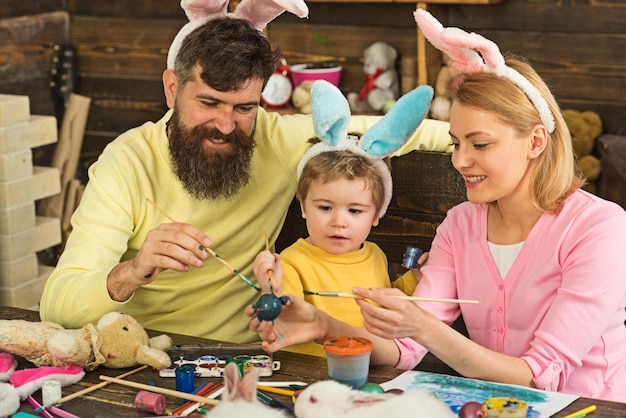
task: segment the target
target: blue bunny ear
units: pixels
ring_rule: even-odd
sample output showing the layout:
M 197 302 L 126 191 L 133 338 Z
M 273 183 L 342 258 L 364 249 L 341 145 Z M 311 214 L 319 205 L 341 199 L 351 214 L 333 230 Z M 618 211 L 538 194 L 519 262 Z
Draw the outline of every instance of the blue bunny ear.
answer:
M 313 123 L 316 136 L 331 146 L 335 146 L 347 137 L 350 119 L 350 109 L 348 101 L 338 88 L 332 84 L 324 80 L 318 80 L 313 83 L 311 94 L 311 102 Z
M 382 157 L 386 156 L 398 149 L 407 141 L 420 124 L 428 111 L 433 97 L 433 90 L 431 86 L 423 85 L 402 96 L 386 115 L 373 126 L 364 133 L 359 142 L 359 147 L 367 153 L 373 156 Z

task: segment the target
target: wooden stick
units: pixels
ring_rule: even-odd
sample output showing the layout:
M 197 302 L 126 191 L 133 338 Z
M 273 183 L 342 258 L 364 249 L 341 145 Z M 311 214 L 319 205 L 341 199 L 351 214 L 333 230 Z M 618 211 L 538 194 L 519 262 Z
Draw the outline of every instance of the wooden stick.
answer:
M 105 381 L 79 391 L 64 397 L 58 400 L 55 404 L 59 405 L 63 403 L 103 387 L 110 383 Z M 142 370 L 148 367 L 146 364 L 142 366 L 122 374 L 116 377 L 119 379 L 129 376 Z M 48 405 L 43 406 L 47 407 Z
M 432 302 L 442 302 L 470 304 L 477 304 L 480 303 L 476 300 L 455 299 L 439 298 L 433 298 L 419 297 L 400 295 L 391 295 L 391 297 L 397 299 L 413 301 Z M 321 296 L 338 297 L 359 299 L 364 297 L 351 293 L 343 292 L 320 292 L 304 291 L 304 294 L 314 295 Z
M 176 397 L 215 406 L 220 403 L 219 401 L 201 396 L 191 394 L 154 386 L 128 381 L 102 375 L 98 377 L 102 380 L 140 389 L 152 392 Z

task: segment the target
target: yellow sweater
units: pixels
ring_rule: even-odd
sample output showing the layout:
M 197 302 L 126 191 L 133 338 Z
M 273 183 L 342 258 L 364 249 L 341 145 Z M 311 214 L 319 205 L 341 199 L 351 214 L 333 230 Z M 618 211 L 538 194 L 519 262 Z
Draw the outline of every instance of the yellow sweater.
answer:
M 283 269 L 283 293 L 295 295 L 304 299 L 329 315 L 353 326 L 363 328 L 363 319 L 358 306 L 353 299 L 346 298 L 305 295 L 303 290 L 318 292 L 326 291 L 333 292 L 351 292 L 354 287 L 375 288 L 384 288 L 393 287 L 398 288 L 411 295 L 418 283 L 411 271 L 391 283 L 388 272 L 387 258 L 381 249 L 374 243 L 366 241 L 360 250 L 338 255 L 331 254 L 309 243 L 302 238 L 281 253 L 281 265 Z M 319 343 L 311 342 L 293 346 L 286 350 L 290 351 L 321 356 L 325 356 L 323 348 Z
M 214 241 L 213 250 L 253 282 L 252 269 L 255 256 L 266 247 L 263 234 L 267 233 L 272 247 L 284 222 L 287 209 L 295 194 L 297 165 L 308 145 L 307 140 L 314 135 L 310 116 L 294 115 L 282 116 L 259 109 L 255 133 L 257 145 L 251 165 L 252 174 L 249 184 L 232 200 L 199 200 L 189 195 L 172 171 L 165 126 L 171 115 L 171 111 L 156 123 L 149 122 L 128 131 L 109 144 L 89 171 L 89 180 L 79 206 L 72 218 L 72 232 L 56 268 L 47 281 L 41 302 L 41 319 L 58 323 L 67 328 L 78 328 L 87 323 L 96 322 L 105 313 L 116 310 L 133 315 L 145 328 L 238 343 L 258 342 L 258 335 L 248 329 L 249 318 L 244 315 L 245 306 L 256 301 L 260 295 L 213 257 L 206 260 L 202 268 L 193 268 L 187 273 L 164 271 L 151 283 L 138 289 L 128 301 L 119 303 L 110 299 L 106 286 L 107 275 L 118 262 L 133 258 L 143 243 L 147 233 L 168 219 L 149 204 L 146 199 L 150 198 L 176 220 L 194 225 L 205 232 Z M 426 119 L 413 138 L 399 153 L 414 149 L 447 150 L 449 142 L 448 124 Z M 354 117 L 350 130 L 363 131 L 377 121 L 377 117 Z

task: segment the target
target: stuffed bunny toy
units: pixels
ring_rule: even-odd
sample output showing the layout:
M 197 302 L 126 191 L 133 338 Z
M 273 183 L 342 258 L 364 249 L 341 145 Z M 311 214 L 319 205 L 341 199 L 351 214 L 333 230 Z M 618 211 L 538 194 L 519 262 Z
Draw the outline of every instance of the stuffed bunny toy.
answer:
M 278 409 L 274 409 L 261 403 L 256 396 L 256 388 L 258 377 L 258 372 L 255 368 L 244 374 L 243 378 L 240 378 L 238 366 L 234 363 L 229 363 L 225 368 L 224 375 L 225 391 L 219 404 L 210 411 L 206 416 L 210 418 L 252 417 L 257 418 L 285 418 L 289 416 L 286 413 Z
M 174 69 L 175 60 L 184 38 L 195 29 L 210 19 L 219 16 L 227 15 L 251 21 L 256 28 L 262 31 L 266 25 L 285 11 L 289 12 L 301 18 L 308 17 L 308 8 L 303 0 L 242 0 L 232 13 L 227 13 L 228 0 L 181 0 L 181 6 L 190 22 L 184 25 L 175 37 L 170 47 L 167 58 L 167 69 Z
M 92 371 L 100 365 L 110 368 L 122 368 L 143 364 L 159 369 L 171 366 L 170 356 L 165 352 L 172 344 L 171 338 L 164 334 L 150 339 L 144 329 L 132 316 L 116 312 L 111 312 L 102 316 L 96 325 L 89 323 L 79 329 L 66 329 L 55 323 L 47 321 L 33 322 L 22 320 L 0 320 L 0 350 L 17 355 L 24 358 L 37 366 L 79 366 Z
M 360 391 L 335 381 L 325 380 L 313 384 L 303 390 L 297 398 L 295 405 L 295 414 L 297 418 L 377 418 L 387 416 L 391 416 L 395 418 L 455 418 L 456 416 L 445 402 L 436 397 L 432 392 L 424 389 L 412 389 L 399 394 L 388 393 L 376 394 Z

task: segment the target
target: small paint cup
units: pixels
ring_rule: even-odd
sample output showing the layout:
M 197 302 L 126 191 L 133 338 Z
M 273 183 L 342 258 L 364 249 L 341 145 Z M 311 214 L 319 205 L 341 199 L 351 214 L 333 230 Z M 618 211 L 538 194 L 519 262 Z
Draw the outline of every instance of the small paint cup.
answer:
M 370 356 L 373 347 L 371 341 L 364 338 L 356 337 L 334 337 L 324 341 L 324 348 L 326 353 L 328 370 L 328 377 L 331 379 L 358 389 L 367 383 L 369 371 Z
M 195 378 L 194 380 L 195 367 L 190 365 L 184 365 L 177 368 L 175 372 L 175 380 L 176 390 L 180 392 L 191 393 L 194 391 L 195 387 Z
M 419 258 L 423 255 L 423 251 L 417 247 L 407 246 L 405 252 L 403 256 L 402 266 L 408 269 L 419 268 L 418 262 Z

